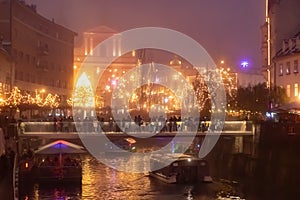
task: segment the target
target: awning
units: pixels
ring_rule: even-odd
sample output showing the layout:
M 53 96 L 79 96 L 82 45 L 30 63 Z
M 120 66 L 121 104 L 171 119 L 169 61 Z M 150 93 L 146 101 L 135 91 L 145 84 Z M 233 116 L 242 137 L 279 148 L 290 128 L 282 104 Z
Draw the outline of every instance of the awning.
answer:
M 35 151 L 35 154 L 80 154 L 88 152 L 82 146 L 68 142 L 64 140 L 58 140 L 51 143 L 41 147 L 39 149 Z
M 286 112 L 299 113 L 300 111 L 300 102 L 290 102 L 292 103 L 288 103 L 272 109 L 273 112 Z

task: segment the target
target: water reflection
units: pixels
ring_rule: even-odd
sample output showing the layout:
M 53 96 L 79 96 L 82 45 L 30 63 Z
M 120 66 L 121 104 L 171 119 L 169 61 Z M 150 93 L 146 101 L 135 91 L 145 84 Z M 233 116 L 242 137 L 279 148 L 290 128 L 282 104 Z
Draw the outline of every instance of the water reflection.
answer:
M 83 178 L 81 186 L 65 185 L 43 185 L 35 184 L 22 188 L 21 193 L 21 199 L 51 199 L 100 200 L 104 199 L 119 200 L 119 199 L 134 200 L 138 199 L 145 200 L 169 200 L 227 199 L 231 197 L 237 199 L 298 199 L 298 186 L 300 183 L 300 161 L 299 156 L 300 150 L 299 146 L 300 136 L 285 136 L 283 132 L 277 134 L 278 128 L 274 127 L 261 135 L 264 139 L 259 141 L 257 138 L 251 136 L 239 137 L 221 137 L 213 150 L 206 158 L 210 165 L 210 172 L 214 181 L 210 184 L 199 183 L 199 184 L 186 185 L 166 184 L 140 173 L 128 173 L 117 171 L 106 166 L 90 156 L 86 156 L 83 160 Z M 164 144 L 169 139 L 157 138 L 146 144 L 147 148 L 139 150 L 146 151 L 157 148 L 157 144 Z M 272 137 L 268 137 L 269 131 L 272 131 Z M 135 160 L 137 165 L 143 160 Z
M 220 181 L 216 180 L 214 183 L 210 184 L 201 183 L 192 185 L 185 185 L 167 184 L 163 183 L 158 180 L 148 177 L 148 175 L 139 173 L 131 173 L 121 172 L 111 168 L 99 162 L 91 156 L 86 156 L 83 160 L 83 177 L 81 186 L 66 185 L 57 185 L 53 184 L 43 185 L 35 184 L 26 188 L 22 188 L 22 192 L 21 199 L 32 199 L 36 200 L 41 199 L 81 199 L 85 200 L 106 199 L 145 199 L 149 200 L 166 199 L 179 200 L 186 199 L 190 200 L 195 199 L 216 199 L 218 192 L 226 189 L 227 192 L 232 190 L 236 186 L 225 186 L 230 184 L 225 181 Z M 142 150 L 143 152 L 156 147 L 148 146 L 147 148 Z M 136 165 L 137 165 L 144 160 L 135 160 Z M 157 143 L 161 143 L 162 138 L 158 138 L 159 142 Z M 225 147 L 232 150 L 232 147 Z M 128 167 L 135 167 L 133 164 Z M 229 144 L 224 143 L 224 147 Z

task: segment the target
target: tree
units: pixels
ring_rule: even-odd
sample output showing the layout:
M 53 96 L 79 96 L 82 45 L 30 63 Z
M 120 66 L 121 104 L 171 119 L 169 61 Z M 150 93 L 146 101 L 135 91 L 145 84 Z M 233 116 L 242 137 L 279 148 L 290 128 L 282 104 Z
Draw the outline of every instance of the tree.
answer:
M 231 110 L 236 104 L 236 94 L 237 92 L 235 80 L 232 79 L 231 75 L 228 70 L 224 70 L 222 67 L 221 69 L 211 70 L 203 74 L 197 74 L 195 79 L 193 83 L 193 87 L 197 98 L 198 104 L 200 111 L 200 113 L 205 115 L 206 117 L 209 113 L 209 109 L 210 111 L 212 108 L 212 102 L 210 102 L 214 100 L 213 96 L 218 94 L 218 90 L 223 84 L 226 95 L 227 106 L 230 106 Z M 210 88 L 207 87 L 208 83 L 210 86 Z
M 200 111 L 202 111 L 208 103 L 209 97 L 209 93 L 208 88 L 206 84 L 203 76 L 197 73 L 196 78 L 193 83 L 194 90 L 197 98 L 198 104 Z
M 286 103 L 288 99 L 286 95 L 286 93 L 284 89 L 279 87 L 275 87 L 271 89 L 267 88 L 266 84 L 264 83 L 259 83 L 259 84 L 252 86 L 243 87 L 239 87 L 237 93 L 237 105 L 238 109 L 253 112 L 258 112 L 263 113 L 267 112 L 270 108 L 270 102 L 272 102 L 278 104 L 282 104 Z

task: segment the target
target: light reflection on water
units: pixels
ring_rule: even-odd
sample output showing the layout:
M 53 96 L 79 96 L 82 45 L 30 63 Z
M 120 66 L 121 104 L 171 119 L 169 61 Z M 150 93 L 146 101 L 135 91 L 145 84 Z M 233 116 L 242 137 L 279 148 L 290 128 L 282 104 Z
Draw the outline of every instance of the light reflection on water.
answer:
M 98 163 L 95 159 L 91 158 L 87 158 L 84 160 L 83 167 L 82 194 L 82 199 L 130 199 L 139 194 L 140 192 L 149 187 L 149 181 L 147 177 L 143 174 L 135 174 L 131 173 L 119 172 L 106 166 L 101 163 Z M 141 187 L 143 188 L 141 191 Z
M 232 196 L 234 199 L 244 198 L 248 200 L 267 199 L 299 199 L 300 169 L 300 150 L 299 146 L 300 142 L 300 134 L 294 136 L 290 136 L 280 127 L 274 125 L 266 124 L 261 133 L 260 140 L 251 136 L 247 137 L 221 137 L 211 153 L 207 156 L 207 160 L 210 166 L 210 171 L 214 182 L 210 184 L 186 185 L 166 184 L 142 174 L 127 173 L 117 171 L 97 162 L 92 156 L 86 156 L 83 160 L 83 176 L 82 185 L 77 186 L 72 184 L 60 185 L 26 185 L 21 188 L 21 199 L 39 200 L 68 200 L 117 200 L 121 199 L 132 200 L 194 200 L 229 199 L 220 197 Z M 156 149 L 159 143 L 163 144 L 169 142 L 166 138 L 156 138 L 152 141 L 148 141 L 142 146 L 152 149 Z
M 26 188 L 22 188 L 22 192 L 21 199 L 26 199 L 26 195 L 31 200 L 54 200 L 52 199 L 61 200 L 117 200 L 121 199 L 132 200 L 184 200 L 217 199 L 217 195 L 223 191 L 230 194 L 236 194 L 239 189 L 237 184 L 232 184 L 232 181 L 227 181 L 219 180 L 220 177 L 231 178 L 230 176 L 226 177 L 226 164 L 222 165 L 218 163 L 214 164 L 212 159 L 211 163 L 213 168 L 211 171 L 215 175 L 213 183 L 199 183 L 195 185 L 188 185 L 166 184 L 160 181 L 147 176 L 147 175 L 139 173 L 128 173 L 115 170 L 104 165 L 91 156 L 85 156 L 83 159 L 83 177 L 81 185 L 68 184 L 62 185 L 52 185 L 54 184 L 41 185 L 35 184 Z M 222 152 L 222 155 L 231 154 L 235 141 L 231 139 L 228 145 L 225 139 L 216 149 L 220 149 L 212 157 L 219 161 L 219 156 L 218 152 Z M 135 164 L 128 167 L 134 167 L 145 160 L 135 160 Z
M 21 199 L 26 199 L 26 195 L 31 200 L 54 200 L 117 200 L 121 199 L 132 200 L 184 200 L 207 199 L 216 199 L 216 193 L 220 190 L 219 183 L 210 183 L 212 184 L 201 183 L 198 185 L 187 185 L 165 184 L 144 174 L 120 172 L 106 166 L 90 156 L 86 156 L 83 161 L 83 174 L 82 185 L 50 185 L 52 184 L 42 185 L 35 184 L 31 187 L 26 188 Z

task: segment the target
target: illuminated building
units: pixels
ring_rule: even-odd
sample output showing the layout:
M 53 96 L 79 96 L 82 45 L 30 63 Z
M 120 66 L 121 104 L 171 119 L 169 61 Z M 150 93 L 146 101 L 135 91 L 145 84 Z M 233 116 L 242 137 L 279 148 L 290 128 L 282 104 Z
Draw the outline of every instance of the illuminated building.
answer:
M 2 41 L 0 41 L 0 80 L 0 95 L 2 94 L 3 95 L 11 90 L 12 88 L 12 79 L 13 63 L 11 57 L 8 53 L 2 46 Z M 0 98 L 3 98 L 3 96 L 2 97 L 0 96 Z M 1 105 L 1 101 L 0 103 Z
M 34 5 L 27 5 L 24 1 L 12 0 L 0 0 L 0 35 L 3 39 L 3 43 L 5 48 L 14 61 L 14 68 L 11 74 L 13 79 L 13 86 L 17 86 L 21 91 L 25 91 L 30 94 L 35 94 L 35 91 L 44 89 L 47 93 L 58 94 L 62 102 L 71 96 L 73 84 L 73 61 L 74 39 L 76 33 L 62 26 L 55 23 L 54 20 L 49 20 L 38 14 Z
M 299 92 L 300 92 L 299 88 L 300 80 L 299 70 L 300 70 L 299 66 L 300 62 L 300 30 L 299 28 L 299 32 L 293 37 L 282 41 L 282 48 L 279 50 L 274 58 L 274 62 L 276 67 L 275 76 L 275 81 L 276 85 L 286 89 L 287 95 L 292 101 L 298 100 L 299 96 L 300 98 Z
M 121 77 L 129 70 L 137 66 L 138 62 L 138 59 L 135 51 L 128 53 L 124 55 L 121 55 L 121 46 L 122 44 L 121 37 L 117 37 L 114 41 L 112 47 L 108 46 L 107 47 L 95 48 L 106 39 L 112 36 L 117 36 L 120 34 L 118 32 L 108 27 L 104 26 L 99 26 L 84 32 L 80 42 L 79 40 L 74 51 L 74 73 L 75 77 L 82 75 L 77 73 L 82 63 L 98 66 L 107 61 L 108 59 L 113 58 L 115 59 L 113 63 L 105 70 L 100 78 L 98 85 L 96 89 L 96 94 L 95 96 L 98 101 L 98 107 L 103 107 L 111 105 L 111 97 L 112 91 L 118 80 Z M 86 63 L 85 59 L 88 56 L 92 56 L 91 63 Z M 99 78 L 100 74 L 99 73 L 102 69 L 99 68 L 94 78 Z
M 273 86 L 278 85 L 275 80 L 277 76 L 278 66 L 273 59 L 276 55 L 278 51 L 282 48 L 282 41 L 286 39 L 291 38 L 299 31 L 300 23 L 300 11 L 299 13 L 300 1 L 298 0 L 266 0 L 266 20 L 265 24 L 261 27 L 262 37 L 261 54 L 262 52 L 262 69 L 264 74 L 267 81 L 268 86 Z

